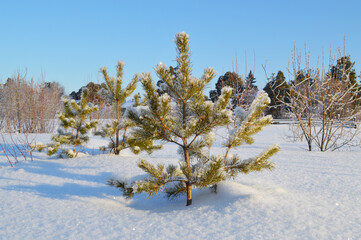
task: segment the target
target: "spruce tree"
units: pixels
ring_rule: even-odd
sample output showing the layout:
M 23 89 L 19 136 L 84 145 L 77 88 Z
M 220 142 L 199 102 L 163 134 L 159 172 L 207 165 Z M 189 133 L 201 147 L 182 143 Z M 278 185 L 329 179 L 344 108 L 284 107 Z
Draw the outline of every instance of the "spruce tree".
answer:
M 349 86 L 355 86 L 352 88 L 357 88 L 357 77 L 355 69 L 353 69 L 355 62 L 352 62 L 350 56 L 343 56 L 337 60 L 337 64 L 331 68 L 331 73 L 330 73 L 332 77 L 340 81 L 344 81 L 348 82 Z
M 53 143 L 48 147 L 48 155 L 52 155 L 58 151 L 61 150 L 60 156 L 73 158 L 77 157 L 78 153 L 84 149 L 84 146 L 89 140 L 88 134 L 90 130 L 95 128 L 98 122 L 96 121 L 90 121 L 87 117 L 93 112 L 97 110 L 97 107 L 90 103 L 88 103 L 88 91 L 85 87 L 82 92 L 82 96 L 78 104 L 75 100 L 71 100 L 65 97 L 62 98 L 64 111 L 57 114 L 60 121 L 60 126 L 58 130 L 58 134 L 52 136 Z M 69 145 L 71 147 L 69 150 Z
M 328 74 L 335 80 L 340 82 L 344 82 L 345 88 L 351 87 L 351 91 L 352 97 L 356 100 L 352 107 L 350 108 L 355 108 L 356 106 L 361 104 L 361 99 L 359 95 L 359 91 L 360 87 L 357 82 L 357 76 L 356 72 L 354 68 L 355 62 L 352 62 L 350 56 L 343 56 L 337 60 L 337 64 L 331 68 Z
M 286 79 L 282 71 L 278 71 L 278 72 L 275 78 L 273 74 L 272 75 L 271 80 L 267 83 L 263 90 L 267 93 L 271 101 L 266 111 L 267 114 L 271 114 L 274 117 L 281 117 L 285 108 L 285 103 L 289 103 L 289 99 L 288 98 L 290 90 L 290 86 L 287 84 Z
M 132 133 L 132 138 L 147 140 L 150 144 L 157 140 L 173 143 L 179 146 L 181 158 L 179 166 L 171 165 L 166 167 L 162 164 L 155 166 L 143 159 L 137 165 L 148 174 L 148 178 L 130 183 L 113 179 L 108 180 L 108 184 L 119 188 L 123 191 L 123 195 L 130 198 L 137 193 L 147 192 L 149 197 L 164 191 L 170 199 L 183 194 L 187 195 L 187 206 L 192 204 L 192 187 L 199 188 L 215 187 L 217 183 L 230 177 L 234 177 L 240 172 L 258 171 L 264 169 L 273 169 L 273 164 L 267 161 L 279 148 L 275 145 L 257 157 L 243 161 L 235 154 L 229 154 L 231 149 L 245 143 L 253 143 L 252 135 L 260 131 L 263 127 L 271 122 L 271 117 L 259 117 L 269 102 L 267 95 L 262 91 L 254 104 L 251 108 L 245 120 L 240 122 L 236 129 L 232 130 L 225 143 L 226 155 L 210 155 L 210 149 L 214 140 L 213 130 L 217 127 L 231 123 L 232 113 L 227 107 L 232 96 L 232 88 L 228 87 L 223 88 L 221 94 L 216 102 L 206 101 L 204 91 L 206 86 L 216 74 L 212 68 L 206 68 L 202 77 L 198 79 L 192 75 L 189 47 L 189 36 L 183 32 L 177 34 L 175 40 L 177 52 L 177 65 L 175 74 L 161 62 L 155 69 L 158 76 L 165 84 L 162 88 L 165 92 L 160 96 L 149 73 L 144 73 L 140 78 L 144 89 L 147 106 L 129 111 L 129 116 L 134 122 L 136 126 Z M 148 150 L 154 148 L 154 144 L 138 145 L 139 150 Z
M 95 134 L 101 136 L 110 138 L 109 148 L 111 152 L 117 155 L 119 154 L 121 150 L 129 146 L 126 139 L 127 130 L 132 124 L 127 118 L 123 116 L 122 109 L 123 104 L 126 102 L 126 98 L 132 94 L 136 88 L 137 80 L 137 76 L 135 76 L 129 84 L 122 90 L 123 74 L 124 62 L 119 61 L 117 65 L 117 74 L 116 78 L 112 77 L 109 77 L 106 66 L 101 69 L 106 85 L 105 91 L 102 92 L 113 104 L 114 108 L 114 118 L 111 124 L 106 124 L 101 130 Z M 121 130 L 123 134 L 121 138 L 120 136 Z
M 250 88 L 258 90 L 257 89 L 259 88 L 255 85 L 256 81 L 256 77 L 255 79 L 253 72 L 252 73 L 251 69 L 247 77 L 246 78 L 245 84 Z
M 258 91 L 258 87 L 255 84 L 256 81 L 254 80 L 256 79 L 253 74 L 251 70 L 245 79 L 245 85 L 244 89 L 242 93 L 241 99 L 238 99 L 236 105 L 248 110 L 252 103 L 255 99 Z

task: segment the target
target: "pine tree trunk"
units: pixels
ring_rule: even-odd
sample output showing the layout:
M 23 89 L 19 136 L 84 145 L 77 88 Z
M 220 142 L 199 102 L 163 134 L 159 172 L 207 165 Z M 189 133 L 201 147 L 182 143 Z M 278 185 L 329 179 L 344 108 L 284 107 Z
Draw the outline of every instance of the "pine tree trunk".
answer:
M 118 150 L 119 144 L 119 130 L 117 125 L 116 136 L 116 140 L 114 149 L 114 153 L 115 155 L 119 155 L 120 151 Z M 119 125 L 120 114 L 119 107 L 119 101 L 117 98 L 116 103 L 116 118 L 118 122 Z
M 76 158 L 78 154 L 77 149 L 77 145 L 74 144 L 73 147 L 73 152 L 75 153 L 74 158 Z M 76 141 L 79 137 L 79 131 L 77 128 L 76 135 L 76 139 L 75 137 Z
M 188 206 L 192 204 L 192 185 L 188 182 L 186 183 L 187 193 L 187 202 L 186 206 Z
M 117 129 L 116 134 L 116 140 L 114 148 L 114 153 L 115 155 L 119 155 L 120 151 L 118 150 L 119 142 L 119 129 Z
M 186 206 L 188 206 L 192 204 L 192 185 L 189 181 L 189 178 L 187 182 L 186 181 L 187 197 L 187 202 Z M 185 161 L 187 165 L 187 167 L 189 171 L 189 175 L 191 175 L 191 168 L 190 164 L 189 149 L 186 147 L 184 147 L 184 153 Z

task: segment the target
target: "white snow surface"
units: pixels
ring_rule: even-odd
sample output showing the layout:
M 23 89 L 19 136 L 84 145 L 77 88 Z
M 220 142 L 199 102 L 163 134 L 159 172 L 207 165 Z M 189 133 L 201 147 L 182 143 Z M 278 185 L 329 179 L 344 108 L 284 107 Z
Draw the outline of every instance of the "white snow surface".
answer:
M 118 156 L 99 153 L 98 147 L 106 144 L 107 140 L 92 136 L 85 155 L 75 159 L 60 159 L 47 157 L 45 153 L 34 153 L 34 161 L 20 161 L 11 169 L 4 154 L 0 154 L 0 239 L 126 239 L 350 239 L 354 240 L 361 239 L 361 147 L 345 148 L 335 152 L 309 152 L 304 149 L 305 144 L 288 142 L 287 137 L 290 133 L 287 125 L 272 125 L 257 135 L 254 144 L 241 147 L 238 151 L 245 159 L 261 152 L 270 145 L 278 142 L 281 146 L 281 151 L 271 159 L 276 163 L 276 169 L 271 172 L 267 171 L 245 175 L 239 175 L 235 180 L 219 183 L 217 195 L 209 190 L 194 190 L 192 206 L 186 207 L 185 196 L 169 202 L 163 194 L 147 199 L 145 194 L 137 195 L 131 200 L 124 199 L 119 190 L 106 185 L 106 179 L 110 176 L 117 176 L 127 179 L 135 178 L 145 174 L 135 165 L 140 158 L 145 158 L 155 163 L 176 163 L 178 158 L 176 146 L 168 144 L 151 155 L 143 154 L 137 156 L 126 150 Z M 216 134 L 216 141 L 213 151 L 221 151 L 220 130 Z M 50 135 L 38 135 L 38 140 L 45 143 L 50 141 Z

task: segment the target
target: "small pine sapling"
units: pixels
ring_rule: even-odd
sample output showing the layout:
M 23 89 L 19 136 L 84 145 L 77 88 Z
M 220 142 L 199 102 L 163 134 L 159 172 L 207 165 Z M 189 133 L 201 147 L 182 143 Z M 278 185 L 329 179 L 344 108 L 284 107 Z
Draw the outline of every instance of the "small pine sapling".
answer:
M 192 76 L 191 62 L 188 42 L 189 36 L 183 32 L 176 35 L 175 41 L 177 48 L 177 67 L 171 69 L 160 63 L 156 68 L 157 75 L 163 82 L 163 94 L 159 95 L 149 73 L 143 74 L 140 79 L 144 89 L 147 106 L 129 111 L 129 116 L 134 122 L 136 126 L 132 133 L 132 139 L 141 139 L 148 144 L 138 145 L 139 149 L 148 151 L 154 147 L 154 140 L 173 143 L 179 146 L 179 152 L 182 158 L 178 166 L 170 165 L 166 167 L 162 164 L 155 166 L 145 160 L 141 160 L 137 165 L 149 175 L 145 179 L 129 183 L 115 179 L 109 179 L 107 184 L 120 188 L 124 196 L 130 198 L 135 194 L 144 192 L 148 193 L 149 197 L 164 191 L 170 199 L 187 194 L 187 206 L 192 204 L 192 188 L 202 188 L 215 187 L 218 182 L 223 181 L 241 172 L 247 173 L 253 171 L 259 171 L 263 169 L 272 169 L 274 165 L 267 160 L 280 149 L 276 146 L 272 147 L 259 156 L 242 162 L 236 155 L 230 156 L 230 150 L 244 143 L 253 144 L 252 135 L 258 132 L 271 121 L 271 117 L 260 117 L 260 115 L 269 102 L 267 95 L 263 91 L 259 94 L 244 121 L 240 121 L 236 129 L 232 130 L 225 144 L 227 149 L 225 155 L 211 155 L 210 150 L 215 137 L 213 131 L 216 127 L 227 125 L 232 122 L 232 111 L 227 108 L 232 95 L 232 88 L 228 87 L 223 88 L 221 94 L 216 102 L 207 101 L 204 94 L 204 89 L 216 74 L 212 68 L 206 68 L 202 77 L 198 78 Z
M 129 84 L 123 90 L 121 86 L 123 79 L 123 72 L 124 62 L 119 61 L 117 65 L 117 75 L 116 79 L 113 77 L 109 77 L 107 71 L 106 67 L 101 68 L 101 72 L 103 75 L 106 84 L 106 88 L 103 94 L 113 103 L 114 107 L 114 119 L 110 124 L 106 124 L 100 131 L 96 132 L 96 135 L 99 135 L 105 138 L 109 138 L 110 140 L 108 147 L 110 151 L 117 155 L 119 154 L 121 150 L 129 146 L 126 135 L 127 133 L 127 129 L 133 124 L 122 114 L 122 107 L 128 97 L 133 93 L 136 88 L 137 80 L 137 76 L 135 76 Z M 122 137 L 119 136 L 122 130 Z
M 74 158 L 78 156 L 78 153 L 84 149 L 84 146 L 89 140 L 88 134 L 90 130 L 95 129 L 98 122 L 96 121 L 90 121 L 87 117 L 93 112 L 97 110 L 97 106 L 93 106 L 92 104 L 87 102 L 88 95 L 88 91 L 85 87 L 82 92 L 82 96 L 78 104 L 75 100 L 71 100 L 65 97 L 62 98 L 64 108 L 63 112 L 58 113 L 58 118 L 60 121 L 60 126 L 58 130 L 58 134 L 52 136 L 53 143 L 48 147 L 47 152 L 49 156 L 53 155 L 60 150 L 61 151 L 60 156 L 65 157 Z M 71 145 L 71 148 L 67 147 Z

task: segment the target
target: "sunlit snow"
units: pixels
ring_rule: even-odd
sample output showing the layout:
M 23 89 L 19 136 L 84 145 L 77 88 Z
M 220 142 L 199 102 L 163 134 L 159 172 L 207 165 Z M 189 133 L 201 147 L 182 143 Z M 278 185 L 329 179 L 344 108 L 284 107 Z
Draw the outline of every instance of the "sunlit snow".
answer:
M 156 163 L 177 163 L 177 146 L 165 145 L 163 150 L 155 151 L 153 155 L 142 154 L 137 157 L 127 150 L 122 151 L 120 156 L 101 154 L 97 147 L 106 145 L 107 140 L 93 136 L 86 149 L 86 154 L 74 159 L 59 159 L 47 157 L 45 153 L 34 153 L 34 161 L 19 161 L 14 168 L 10 167 L 4 154 L 0 154 L 0 239 L 185 239 L 361 239 L 361 146 L 346 148 L 333 152 L 309 152 L 304 149 L 305 144 L 286 141 L 291 133 L 287 125 L 272 125 L 256 136 L 255 144 L 240 148 L 238 154 L 246 159 L 255 155 L 274 143 L 281 144 L 281 151 L 272 158 L 276 166 L 273 172 L 267 171 L 240 176 L 233 180 L 219 184 L 217 195 L 208 190 L 195 190 L 193 194 L 193 205 L 186 207 L 185 197 L 169 201 L 162 194 L 146 200 L 146 194 L 137 195 L 133 200 L 125 200 L 118 189 L 106 185 L 107 177 L 116 176 L 125 179 L 139 179 L 145 174 L 135 165 L 141 157 Z M 220 136 L 223 130 L 218 130 L 215 134 L 214 152 L 221 151 L 222 144 Z M 37 140 L 45 143 L 50 141 L 50 135 L 37 135 Z

